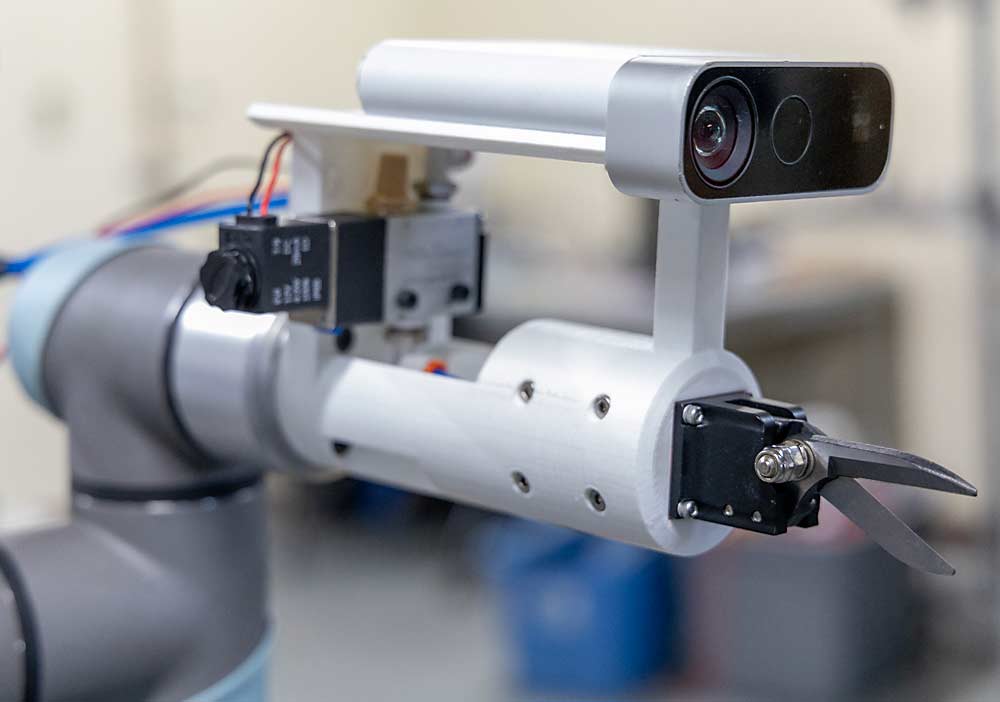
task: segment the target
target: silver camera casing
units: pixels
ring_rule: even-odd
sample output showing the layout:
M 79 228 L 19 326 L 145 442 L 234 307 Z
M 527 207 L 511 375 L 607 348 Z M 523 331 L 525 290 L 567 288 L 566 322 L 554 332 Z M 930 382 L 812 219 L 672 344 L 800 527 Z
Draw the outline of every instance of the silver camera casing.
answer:
M 369 50 L 358 71 L 358 93 L 366 114 L 443 122 L 604 137 L 604 165 L 615 186 L 626 194 L 656 199 L 685 198 L 699 202 L 738 202 L 858 194 L 873 190 L 880 182 L 887 166 L 891 140 L 891 82 L 884 68 L 873 63 L 818 63 L 719 55 L 663 49 L 537 42 L 388 40 Z M 838 71 L 868 69 L 882 75 L 887 86 L 890 108 L 882 126 L 888 131 L 880 140 L 877 169 L 867 168 L 866 177 L 845 187 L 822 182 L 814 189 L 778 193 L 744 187 L 740 193 L 695 192 L 685 167 L 692 94 L 702 76 L 715 69 L 760 70 L 773 85 L 760 85 L 757 89 L 778 90 L 791 70 L 815 69 L 820 82 L 836 77 Z M 837 172 L 838 163 L 810 164 L 811 171 Z M 829 144 L 832 160 L 852 145 L 845 143 L 840 150 Z M 766 114 L 761 116 L 761 142 L 767 139 Z M 842 119 L 840 115 L 826 115 L 832 120 Z

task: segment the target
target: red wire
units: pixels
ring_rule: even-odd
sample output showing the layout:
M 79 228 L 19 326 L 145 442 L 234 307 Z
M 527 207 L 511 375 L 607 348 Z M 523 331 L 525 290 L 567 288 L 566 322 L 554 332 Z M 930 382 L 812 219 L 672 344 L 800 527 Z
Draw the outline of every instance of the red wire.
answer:
M 238 199 L 243 190 L 238 188 L 219 188 L 181 198 L 174 199 L 139 214 L 104 225 L 97 230 L 98 237 L 108 237 L 116 235 L 122 230 L 136 226 L 140 226 L 169 217 L 192 212 L 198 209 L 222 204 L 234 199 Z
M 423 371 L 429 373 L 434 373 L 440 371 L 447 371 L 447 363 L 441 359 L 436 358 L 432 358 L 425 364 Z
M 282 158 L 285 149 L 292 140 L 290 136 L 282 141 L 277 151 L 273 162 L 271 175 L 264 195 L 260 207 L 260 215 L 265 217 L 268 213 L 269 205 L 279 177 Z

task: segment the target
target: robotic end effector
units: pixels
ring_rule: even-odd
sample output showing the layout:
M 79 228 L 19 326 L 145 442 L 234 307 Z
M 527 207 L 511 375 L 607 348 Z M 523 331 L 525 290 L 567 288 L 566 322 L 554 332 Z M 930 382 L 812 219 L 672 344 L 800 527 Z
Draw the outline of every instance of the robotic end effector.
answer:
M 603 163 L 614 185 L 625 194 L 660 200 L 654 328 L 649 351 L 639 354 L 637 341 L 549 327 L 516 331 L 492 351 L 476 383 L 418 388 L 425 403 L 440 395 L 439 415 L 448 416 L 454 448 L 428 456 L 408 455 L 410 446 L 398 441 L 397 452 L 423 464 L 428 476 L 420 485 L 446 486 L 440 494 L 678 553 L 703 551 L 715 537 L 687 540 L 701 521 L 775 535 L 793 526 L 816 526 L 823 496 L 898 559 L 929 572 L 951 574 L 955 570 L 854 480 L 864 478 L 974 496 L 976 488 L 938 465 L 898 451 L 825 437 L 796 406 L 755 398 L 752 375 L 738 381 L 722 351 L 729 203 L 861 193 L 876 187 L 888 163 L 892 120 L 892 87 L 885 70 L 870 64 L 817 64 L 719 59 L 615 47 L 407 41 L 382 43 L 367 54 L 357 82 L 364 113 L 309 112 L 277 106 L 256 106 L 250 113 L 260 124 L 300 132 L 304 139 L 354 137 Z M 432 317 L 475 313 L 481 307 L 483 249 L 478 217 L 437 202 L 429 210 L 391 216 L 307 215 L 284 224 L 249 219 L 223 231 L 219 250 L 229 254 L 260 236 L 262 249 L 245 257 L 246 274 L 261 281 L 288 273 L 267 249 L 274 241 L 308 243 L 325 296 L 302 302 L 293 282 L 281 286 L 326 324 L 375 323 L 412 330 Z M 609 468 L 565 456 L 559 470 L 532 428 L 503 403 L 493 406 L 492 390 L 549 372 L 553 398 L 591 387 L 596 367 L 607 384 L 630 389 L 639 377 L 648 385 L 671 388 L 684 361 L 699 356 L 722 381 L 697 393 L 677 388 L 665 408 L 644 397 L 629 397 L 639 421 L 614 436 L 621 462 Z M 475 436 L 475 419 L 460 415 L 492 406 L 498 432 L 519 435 L 539 453 L 507 453 L 489 437 Z M 546 415 L 535 420 L 563 433 L 556 442 L 587 453 L 589 426 Z M 599 491 L 602 518 L 577 511 L 583 476 L 622 489 L 615 495 Z M 399 288 L 406 275 L 416 280 L 443 260 L 435 251 L 449 251 L 449 267 L 427 291 Z M 530 503 L 510 490 L 511 467 L 553 478 L 554 487 L 532 479 Z M 381 448 L 356 421 L 343 417 L 335 439 L 377 450 Z M 358 363 L 402 398 L 418 381 Z M 542 346 L 571 347 L 581 366 L 550 364 Z M 261 307 L 232 306 L 252 312 L 286 311 L 262 281 Z M 670 438 L 662 456 L 638 435 L 651 425 Z M 447 463 L 470 446 L 478 448 L 476 470 L 462 461 L 448 474 Z M 292 200 L 323 208 L 324 203 L 293 180 Z M 207 291 L 218 283 L 210 265 L 202 273 Z M 387 409 L 373 413 L 388 427 L 397 418 Z M 503 74 L 502 90 L 481 77 Z M 536 412 L 548 412 L 544 397 L 530 403 Z M 394 252 L 430 251 L 431 260 Z M 349 471 L 365 478 L 368 468 L 348 465 Z M 226 289 L 212 291 L 211 299 L 229 299 Z M 393 449 L 387 430 L 378 438 Z M 450 296 L 459 284 L 467 295 Z
M 681 404 L 674 413 L 680 420 L 675 426 L 673 484 L 677 518 L 701 519 L 771 535 L 784 533 L 789 526 L 809 527 L 817 525 L 822 496 L 893 556 L 912 567 L 935 574 L 954 575 L 955 569 L 854 479 L 861 478 L 976 497 L 977 489 L 959 476 L 926 459 L 892 449 L 827 437 L 808 422 L 802 408 L 741 395 L 708 398 Z

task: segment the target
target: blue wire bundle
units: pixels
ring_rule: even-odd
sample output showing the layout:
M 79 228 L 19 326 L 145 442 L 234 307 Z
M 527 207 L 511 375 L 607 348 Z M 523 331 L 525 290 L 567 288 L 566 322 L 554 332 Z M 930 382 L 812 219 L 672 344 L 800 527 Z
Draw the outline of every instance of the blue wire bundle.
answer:
M 220 221 L 226 218 L 245 213 L 247 203 L 242 202 L 223 205 L 212 208 L 167 217 L 123 230 L 114 236 L 129 238 L 146 237 L 188 225 L 211 221 Z M 57 249 L 59 244 L 30 253 L 17 259 L 0 259 L 0 277 L 12 274 L 22 274 L 33 265 Z M 271 208 L 287 207 L 288 201 L 287 196 L 273 198 Z

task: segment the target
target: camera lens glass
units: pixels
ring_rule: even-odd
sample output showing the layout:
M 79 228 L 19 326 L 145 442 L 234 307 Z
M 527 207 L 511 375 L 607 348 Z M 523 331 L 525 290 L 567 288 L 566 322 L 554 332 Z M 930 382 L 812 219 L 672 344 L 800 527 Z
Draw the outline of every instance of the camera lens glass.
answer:
M 699 99 L 695 109 L 690 130 L 690 139 L 693 159 L 701 176 L 710 184 L 720 186 L 733 182 L 742 172 L 749 160 L 754 140 L 754 112 L 750 98 L 745 88 L 735 79 L 723 78 L 708 86 Z
M 734 123 L 734 116 L 729 105 L 721 103 L 704 105 L 696 116 L 692 130 L 692 139 L 696 153 L 704 162 L 712 167 L 717 167 L 725 162 L 731 154 L 735 142 L 733 132 L 738 126 Z

